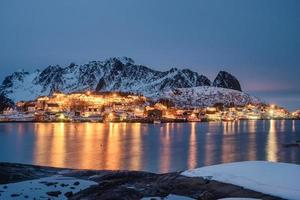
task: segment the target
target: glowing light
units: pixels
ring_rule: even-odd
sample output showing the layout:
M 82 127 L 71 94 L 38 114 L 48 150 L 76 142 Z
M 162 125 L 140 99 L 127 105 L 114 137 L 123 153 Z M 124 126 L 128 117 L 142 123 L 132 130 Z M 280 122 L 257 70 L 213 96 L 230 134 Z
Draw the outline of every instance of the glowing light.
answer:
M 193 113 L 192 115 L 191 113 L 191 117 L 194 118 L 196 117 L 196 114 Z
M 109 113 L 107 119 L 109 120 L 107 121 L 112 121 L 114 117 L 114 114 L 113 113 Z
M 64 120 L 65 119 L 65 115 L 64 114 L 60 114 L 58 118 L 60 120 Z
M 248 119 L 254 120 L 258 120 L 259 118 L 259 116 L 251 115 L 247 117 L 249 118 Z
M 274 110 L 270 110 L 269 113 L 271 115 L 275 114 L 274 113 Z

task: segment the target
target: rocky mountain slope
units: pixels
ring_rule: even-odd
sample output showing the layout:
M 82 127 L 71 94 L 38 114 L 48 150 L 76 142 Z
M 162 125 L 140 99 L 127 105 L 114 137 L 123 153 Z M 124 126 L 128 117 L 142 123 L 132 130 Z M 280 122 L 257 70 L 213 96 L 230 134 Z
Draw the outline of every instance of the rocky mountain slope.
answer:
M 240 91 L 242 91 L 239 81 L 232 75 L 229 73 L 224 71 L 220 71 L 217 76 L 213 82 L 212 86 L 218 87 L 232 89 Z
M 12 75 L 6 77 L 4 80 L 0 90 L 4 92 L 8 97 L 15 101 L 33 99 L 40 95 L 48 95 L 55 91 L 69 92 L 90 90 L 103 91 L 127 91 L 139 93 L 149 96 L 162 91 L 180 87 L 191 87 L 209 85 L 211 84 L 210 80 L 206 77 L 188 69 L 181 70 L 174 68 L 164 72 L 153 70 L 147 67 L 135 64 L 133 60 L 125 57 L 126 58 L 111 58 L 104 61 L 93 61 L 83 65 L 77 65 L 73 63 L 66 67 L 62 67 L 58 65 L 51 65 L 41 71 L 37 70 L 32 73 L 22 71 L 13 73 Z
M 215 87 L 205 86 L 199 86 L 201 87 L 183 88 L 177 88 L 164 93 L 164 97 L 171 100 L 178 106 L 183 107 L 199 107 L 212 106 L 218 103 L 222 103 L 226 106 L 234 105 L 241 106 L 251 103 L 252 104 L 260 104 L 261 100 L 255 97 L 240 91 L 236 90 Z
M 216 78 L 213 83 L 205 76 L 192 71 L 188 69 L 182 69 L 172 68 L 167 71 L 158 71 L 141 65 L 137 65 L 131 58 L 123 57 L 121 58 L 112 58 L 102 61 L 92 61 L 86 64 L 80 65 L 72 63 L 68 66 L 63 67 L 58 65 L 50 65 L 41 71 L 37 70 L 31 73 L 23 71 L 16 72 L 6 77 L 0 87 L 0 93 L 15 102 L 22 100 L 32 100 L 41 95 L 48 95 L 55 91 L 70 92 L 91 90 L 100 91 L 119 91 L 139 93 L 149 97 L 160 98 L 164 96 L 167 92 L 177 88 L 191 88 L 203 86 L 213 86 L 213 88 L 221 87 L 241 91 L 240 85 L 237 79 L 227 72 L 221 71 Z
M 8 98 L 2 93 L 0 93 L 0 111 L 3 110 L 8 107 L 12 107 L 14 104 L 14 102 Z

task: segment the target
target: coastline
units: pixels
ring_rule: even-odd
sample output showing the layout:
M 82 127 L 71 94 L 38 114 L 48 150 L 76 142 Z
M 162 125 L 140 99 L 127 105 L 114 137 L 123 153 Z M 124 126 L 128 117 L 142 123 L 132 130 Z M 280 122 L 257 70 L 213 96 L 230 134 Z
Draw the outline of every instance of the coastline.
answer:
M 104 123 L 102 124 L 109 123 L 132 123 L 151 124 L 157 124 L 152 121 L 148 120 L 144 120 L 138 121 L 140 120 L 134 121 L 108 121 L 110 122 L 104 121 L 34 121 L 36 120 L 30 121 L 24 121 L 20 120 L 16 121 L 1 121 L 0 119 L 0 124 L 3 123 Z M 221 120 L 219 121 L 215 120 L 207 121 L 196 121 L 178 120 L 173 121 L 171 120 L 162 120 L 158 123 L 198 123 L 217 122 L 227 122 L 246 121 L 264 121 L 279 120 L 292 121 L 296 121 L 300 120 L 300 119 L 296 118 L 298 119 L 245 119 L 229 121 L 225 121 Z
M 93 181 L 98 183 L 76 193 L 69 192 L 64 194 L 60 193 L 61 197 L 68 195 L 67 199 L 130 199 L 134 200 L 146 197 L 164 197 L 170 194 L 184 196 L 196 199 L 210 200 L 224 198 L 234 197 L 255 198 L 269 200 L 279 200 L 281 198 L 246 189 L 243 187 L 227 183 L 225 183 L 201 177 L 187 177 L 180 174 L 183 172 L 173 172 L 162 174 L 150 173 L 152 172 L 134 171 L 94 170 L 87 170 L 59 168 L 13 163 L 0 162 L 0 181 L 1 193 L 5 192 L 5 188 L 11 187 L 11 184 L 29 180 L 33 181 L 49 177 L 60 177 L 58 176 L 69 177 L 84 181 Z M 55 191 L 48 191 L 48 194 L 53 194 L 53 192 L 59 192 L 60 186 L 64 184 L 57 181 L 54 183 L 47 183 L 55 185 Z M 23 196 L 27 194 L 16 193 L 10 195 L 16 195 Z

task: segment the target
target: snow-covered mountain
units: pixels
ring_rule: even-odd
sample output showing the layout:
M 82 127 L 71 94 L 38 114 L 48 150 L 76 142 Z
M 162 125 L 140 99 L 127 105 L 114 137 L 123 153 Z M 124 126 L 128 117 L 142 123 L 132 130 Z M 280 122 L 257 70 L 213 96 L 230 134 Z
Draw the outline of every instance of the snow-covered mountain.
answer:
M 167 71 L 158 71 L 141 65 L 137 65 L 131 58 L 123 57 L 121 58 L 112 58 L 102 61 L 92 61 L 86 64 L 78 65 L 72 63 L 68 66 L 63 67 L 58 65 L 51 65 L 42 70 L 37 70 L 31 73 L 23 71 L 16 72 L 6 77 L 0 87 L 0 93 L 15 102 L 22 100 L 32 100 L 41 95 L 48 95 L 55 91 L 59 91 L 67 93 L 71 92 L 91 90 L 100 91 L 119 91 L 139 93 L 149 97 L 161 98 L 169 92 L 177 88 L 191 88 L 203 86 L 211 86 L 211 81 L 206 77 L 188 69 L 182 69 L 172 68 Z M 241 90 L 240 84 L 236 78 L 227 72 L 221 71 L 215 80 L 211 89 L 216 91 L 221 92 L 217 87 L 220 87 Z
M 217 87 L 207 86 L 198 86 L 200 87 L 183 88 L 179 88 L 173 89 L 167 92 L 164 92 L 164 97 L 171 100 L 176 105 L 182 107 L 201 107 L 212 106 L 218 103 L 221 103 L 227 106 L 234 104 L 234 105 L 243 106 L 249 104 L 249 103 L 254 104 L 260 104 L 261 100 L 255 97 L 240 91 L 236 90 Z

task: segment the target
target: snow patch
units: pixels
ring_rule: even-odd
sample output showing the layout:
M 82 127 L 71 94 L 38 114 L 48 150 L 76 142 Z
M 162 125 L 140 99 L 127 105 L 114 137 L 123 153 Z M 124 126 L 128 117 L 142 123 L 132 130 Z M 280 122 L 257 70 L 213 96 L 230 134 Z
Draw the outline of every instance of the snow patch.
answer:
M 56 176 L 52 176 L 54 177 L 49 177 L 20 182 L 0 185 L 0 199 L 10 200 L 11 199 L 16 199 L 20 200 L 27 199 L 59 199 L 63 200 L 68 198 L 64 195 L 68 192 L 72 192 L 74 194 L 80 191 L 90 187 L 91 186 L 99 184 L 93 181 L 89 181 L 70 177 Z M 47 192 L 59 192 L 61 193 L 57 197 L 53 196 L 47 194 Z
M 247 188 L 252 190 L 271 195 L 276 196 L 287 199 L 294 200 L 300 200 L 300 187 L 299 183 L 300 177 L 300 165 L 283 163 L 279 163 L 263 161 L 246 161 L 244 162 L 240 162 L 216 165 L 204 167 L 196 169 L 188 170 L 182 173 L 182 175 L 190 177 L 208 177 L 211 179 L 226 183 L 229 183 Z

